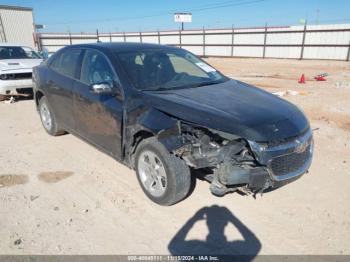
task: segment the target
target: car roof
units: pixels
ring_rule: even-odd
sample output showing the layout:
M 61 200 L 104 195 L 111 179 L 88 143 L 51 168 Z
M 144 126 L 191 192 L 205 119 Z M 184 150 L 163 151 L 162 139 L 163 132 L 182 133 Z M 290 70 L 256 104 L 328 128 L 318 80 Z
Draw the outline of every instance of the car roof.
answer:
M 133 51 L 149 49 L 171 49 L 175 47 L 173 47 L 164 45 L 147 43 L 143 43 L 123 42 L 96 42 L 98 43 L 80 44 L 79 44 L 67 46 L 68 48 L 70 47 L 89 48 L 93 48 L 101 50 L 105 50 L 121 52 Z

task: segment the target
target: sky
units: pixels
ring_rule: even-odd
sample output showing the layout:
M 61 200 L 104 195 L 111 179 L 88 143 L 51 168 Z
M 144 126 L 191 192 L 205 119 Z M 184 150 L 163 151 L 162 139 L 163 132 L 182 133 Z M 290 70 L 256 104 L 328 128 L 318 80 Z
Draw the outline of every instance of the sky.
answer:
M 81 0 L 0 0 L 0 5 L 15 5 L 33 8 L 35 23 L 46 25 L 42 32 L 93 32 L 97 29 L 101 32 L 123 32 L 179 29 L 181 25 L 174 22 L 173 12 L 192 12 L 192 23 L 185 23 L 185 29 L 210 28 L 247 27 L 268 25 L 272 26 L 283 25 L 294 25 L 300 23 L 300 19 L 307 19 L 309 24 L 315 24 L 350 23 L 350 0 L 344 0 L 268 0 L 170 0 Z

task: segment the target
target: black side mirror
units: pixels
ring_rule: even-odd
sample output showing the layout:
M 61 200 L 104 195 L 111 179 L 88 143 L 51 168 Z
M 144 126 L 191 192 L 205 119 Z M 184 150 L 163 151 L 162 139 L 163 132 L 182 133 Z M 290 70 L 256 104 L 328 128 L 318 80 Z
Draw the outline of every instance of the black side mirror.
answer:
M 100 83 L 92 84 L 90 90 L 92 93 L 104 95 L 117 95 L 119 92 L 118 88 L 113 85 L 112 83 L 106 82 L 102 82 Z
M 106 82 L 101 82 L 103 83 L 99 83 L 91 85 L 90 91 L 93 93 L 103 95 L 110 95 L 114 94 L 113 89 L 114 89 L 112 85 L 110 83 Z

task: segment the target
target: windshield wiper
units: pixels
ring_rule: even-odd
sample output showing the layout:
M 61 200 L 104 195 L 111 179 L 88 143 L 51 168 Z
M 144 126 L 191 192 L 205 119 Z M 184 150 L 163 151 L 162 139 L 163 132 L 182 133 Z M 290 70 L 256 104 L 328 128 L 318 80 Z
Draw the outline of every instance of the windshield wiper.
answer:
M 185 85 L 181 86 L 173 87 L 167 87 L 169 88 L 162 87 L 154 89 L 145 89 L 141 91 L 169 91 L 179 89 L 189 88 L 193 88 L 212 85 L 218 84 L 224 82 L 222 81 L 208 81 L 210 82 L 205 82 L 194 84 Z
M 187 87 L 191 87 L 186 85 L 185 86 L 181 86 L 169 87 L 161 87 L 153 89 L 145 89 L 141 91 L 169 91 L 178 89 L 182 89 Z
M 192 85 L 194 86 L 192 87 L 199 87 L 213 85 L 218 84 L 223 82 L 221 81 L 212 81 L 208 82 L 204 82 Z
M 167 88 L 157 88 L 155 89 L 144 89 L 141 91 L 168 91 L 172 89 Z

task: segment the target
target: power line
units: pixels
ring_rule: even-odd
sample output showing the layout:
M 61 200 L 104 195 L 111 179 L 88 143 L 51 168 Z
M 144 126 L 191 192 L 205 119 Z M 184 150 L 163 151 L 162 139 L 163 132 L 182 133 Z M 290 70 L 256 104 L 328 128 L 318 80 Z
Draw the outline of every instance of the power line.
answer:
M 96 22 L 122 21 L 149 18 L 170 15 L 179 10 L 172 9 L 174 10 L 170 10 L 164 11 L 150 15 L 140 16 L 123 17 L 117 18 L 110 18 L 93 20 L 77 20 L 64 22 L 52 23 L 46 23 L 46 25 L 72 24 L 76 24 Z M 210 9 L 221 8 L 229 6 L 241 5 L 246 4 L 250 4 L 250 3 L 266 1 L 267 0 L 255 0 L 251 1 L 243 0 L 238 0 L 232 1 L 233 0 L 230 1 L 220 2 L 213 4 L 202 5 L 188 9 L 186 10 L 190 12 L 206 10 Z M 222 6 L 220 6 L 224 4 L 226 5 Z
M 161 13 L 151 14 L 153 15 L 139 16 L 130 17 L 110 18 L 105 19 L 89 20 L 79 20 L 63 22 L 51 23 L 44 23 L 47 25 L 63 25 L 76 24 L 102 22 L 120 21 L 131 20 L 150 18 L 169 15 L 170 14 L 172 14 L 179 10 L 169 10 Z M 238 6 L 252 4 L 266 1 L 268 0 L 237 0 L 235 1 L 228 1 L 216 3 L 214 4 L 204 5 L 187 9 L 188 12 L 199 12 L 213 9 L 217 9 L 227 7 Z
M 191 12 L 195 12 L 204 11 L 210 9 L 217 9 L 226 7 L 237 6 L 243 5 L 256 3 L 260 2 L 264 2 L 267 0 L 253 0 L 249 1 L 243 1 L 240 3 L 231 4 L 221 5 L 213 7 L 200 8 L 190 9 Z

